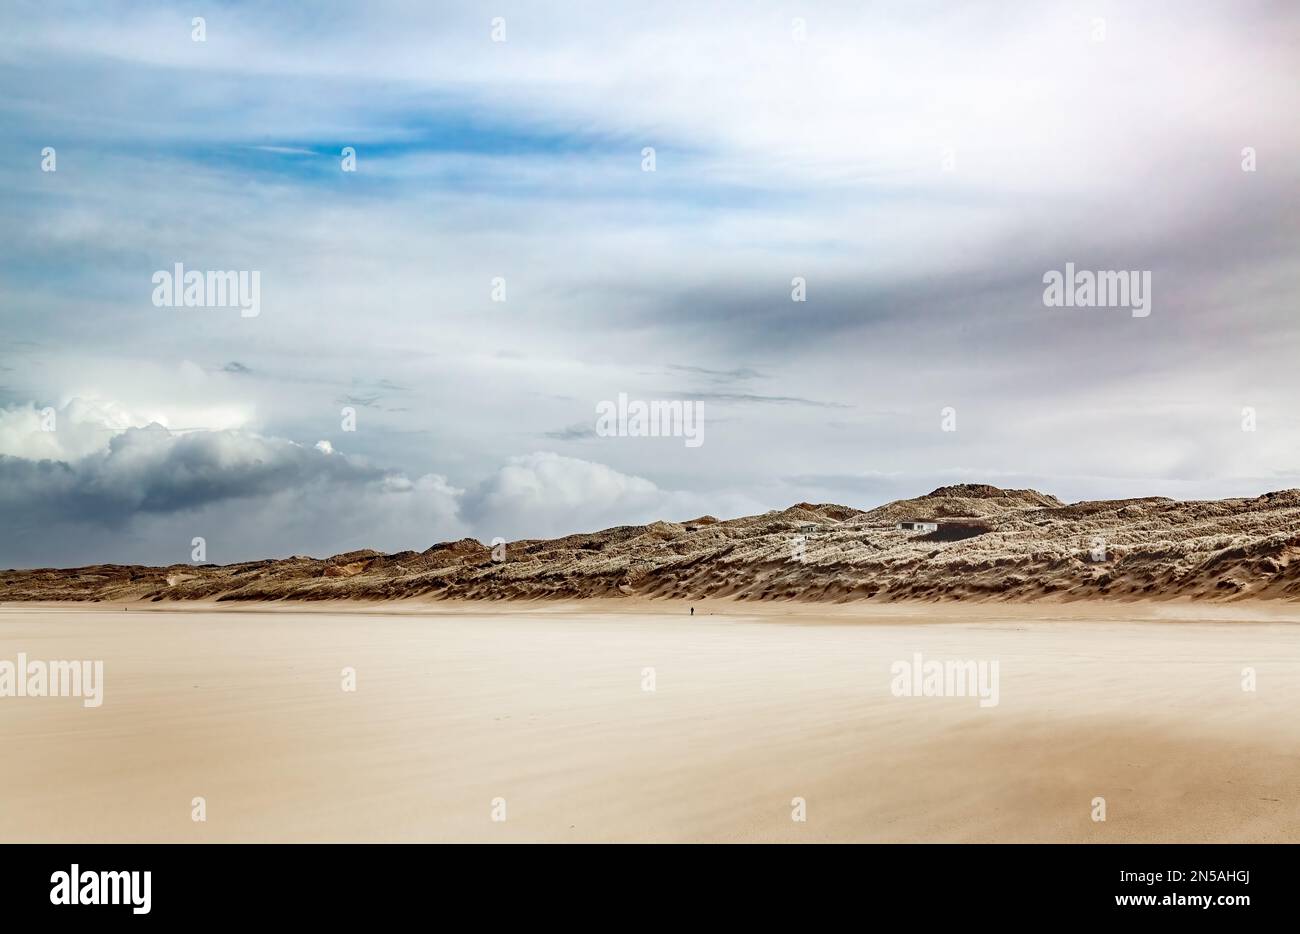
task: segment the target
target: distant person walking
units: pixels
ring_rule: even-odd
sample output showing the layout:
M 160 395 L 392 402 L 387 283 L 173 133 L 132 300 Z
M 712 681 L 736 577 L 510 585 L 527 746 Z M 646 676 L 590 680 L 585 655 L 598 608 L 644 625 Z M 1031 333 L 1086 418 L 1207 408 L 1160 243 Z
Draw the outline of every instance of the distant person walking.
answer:
M 694 606 L 690 607 L 690 614 L 693 618 L 694 612 L 694 608 L 692 607 Z

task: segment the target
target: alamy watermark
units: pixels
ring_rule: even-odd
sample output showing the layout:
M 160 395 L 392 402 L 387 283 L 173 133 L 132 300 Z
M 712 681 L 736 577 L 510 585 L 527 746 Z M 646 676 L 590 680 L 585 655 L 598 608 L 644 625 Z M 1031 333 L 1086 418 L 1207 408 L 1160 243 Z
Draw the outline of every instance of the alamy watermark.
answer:
M 151 281 L 156 286 L 151 297 L 154 307 L 239 307 L 242 317 L 251 318 L 260 315 L 260 271 L 213 271 L 185 270 L 182 263 L 175 263 L 173 271 L 161 270 L 154 272 Z
M 675 400 L 629 401 L 627 393 L 619 393 L 616 401 L 604 400 L 596 404 L 596 434 L 601 437 L 682 437 L 687 448 L 696 448 L 703 444 L 703 403 L 699 401 Z
M 54 905 L 130 905 L 135 915 L 149 914 L 151 907 L 151 871 L 102 871 L 84 870 L 76 863 L 72 863 L 69 871 L 56 871 L 51 876 L 50 902 Z
M 103 701 L 103 660 L 28 660 L 26 653 L 19 652 L 16 661 L 0 658 L 0 697 L 81 697 L 85 708 L 98 708 Z
M 891 663 L 890 672 L 894 676 L 889 687 L 894 697 L 978 697 L 980 708 L 997 707 L 1000 695 L 999 661 L 969 659 L 927 660 L 918 652 L 909 660 L 898 660 Z
M 1133 318 L 1146 317 L 1151 313 L 1151 284 L 1152 274 L 1150 270 L 1100 270 L 1096 272 L 1085 270 L 1076 271 L 1074 263 L 1065 263 L 1065 271 L 1050 270 L 1043 274 L 1042 281 L 1046 286 L 1043 295 L 1043 302 L 1046 307 L 1105 307 L 1130 308 Z

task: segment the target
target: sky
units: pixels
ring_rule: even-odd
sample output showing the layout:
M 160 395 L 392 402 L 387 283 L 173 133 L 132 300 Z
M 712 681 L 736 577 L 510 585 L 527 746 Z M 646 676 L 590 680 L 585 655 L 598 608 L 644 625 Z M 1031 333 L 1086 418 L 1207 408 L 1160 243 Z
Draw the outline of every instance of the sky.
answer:
M 1300 7 L 1290 2 L 776 2 L 613 4 L 539 2 L 9 3 L 0 15 L 0 568 L 191 561 L 196 537 L 212 562 L 372 548 L 391 552 L 461 538 L 537 538 L 663 519 L 755 514 L 809 500 L 867 507 L 961 481 L 1040 489 L 1068 501 L 1145 496 L 1216 499 L 1300 486 L 1300 258 Z M 1044 302 L 1045 273 L 1076 268 L 1149 273 L 1149 315 L 1121 307 L 1058 307 Z M 261 290 L 255 317 L 236 307 L 158 306 L 154 275 L 183 269 L 257 272 Z M 699 405 L 703 443 L 598 432 L 597 406 L 618 397 Z

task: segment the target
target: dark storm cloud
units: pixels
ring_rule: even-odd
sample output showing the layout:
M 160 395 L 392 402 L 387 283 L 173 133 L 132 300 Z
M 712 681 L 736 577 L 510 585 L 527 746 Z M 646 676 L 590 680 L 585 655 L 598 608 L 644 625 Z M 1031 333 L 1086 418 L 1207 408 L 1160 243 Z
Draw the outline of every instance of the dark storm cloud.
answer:
M 118 525 L 141 513 L 170 513 L 197 509 L 232 499 L 251 499 L 311 486 L 354 485 L 382 480 L 383 472 L 350 459 L 283 441 L 263 439 L 234 432 L 198 432 L 178 436 L 158 427 L 128 430 L 111 438 L 105 451 L 73 461 L 36 460 L 0 455 L 0 510 L 15 523 L 74 519 L 84 523 Z

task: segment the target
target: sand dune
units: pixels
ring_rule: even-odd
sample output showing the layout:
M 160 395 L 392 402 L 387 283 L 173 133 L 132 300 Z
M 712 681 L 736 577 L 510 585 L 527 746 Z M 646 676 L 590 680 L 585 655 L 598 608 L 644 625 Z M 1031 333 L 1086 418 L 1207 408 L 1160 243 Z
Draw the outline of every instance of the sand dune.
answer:
M 324 559 L 301 557 L 217 566 L 177 565 L 163 568 L 105 565 L 79 569 L 0 572 L 0 600 L 379 600 L 419 597 L 479 599 L 637 596 L 811 601 L 1165 599 L 1231 600 L 1300 597 L 1300 525 L 1300 491 L 1290 490 L 1251 498 L 1188 503 L 1159 498 L 1065 504 L 1036 491 L 961 484 L 864 512 L 843 506 L 802 503 L 780 512 L 725 521 L 706 516 L 683 522 L 658 522 L 548 540 L 515 541 L 496 553 L 473 539 L 437 544 L 423 552 L 356 551 Z M 909 520 L 933 520 L 939 528 L 923 532 L 899 531 L 898 523 Z

